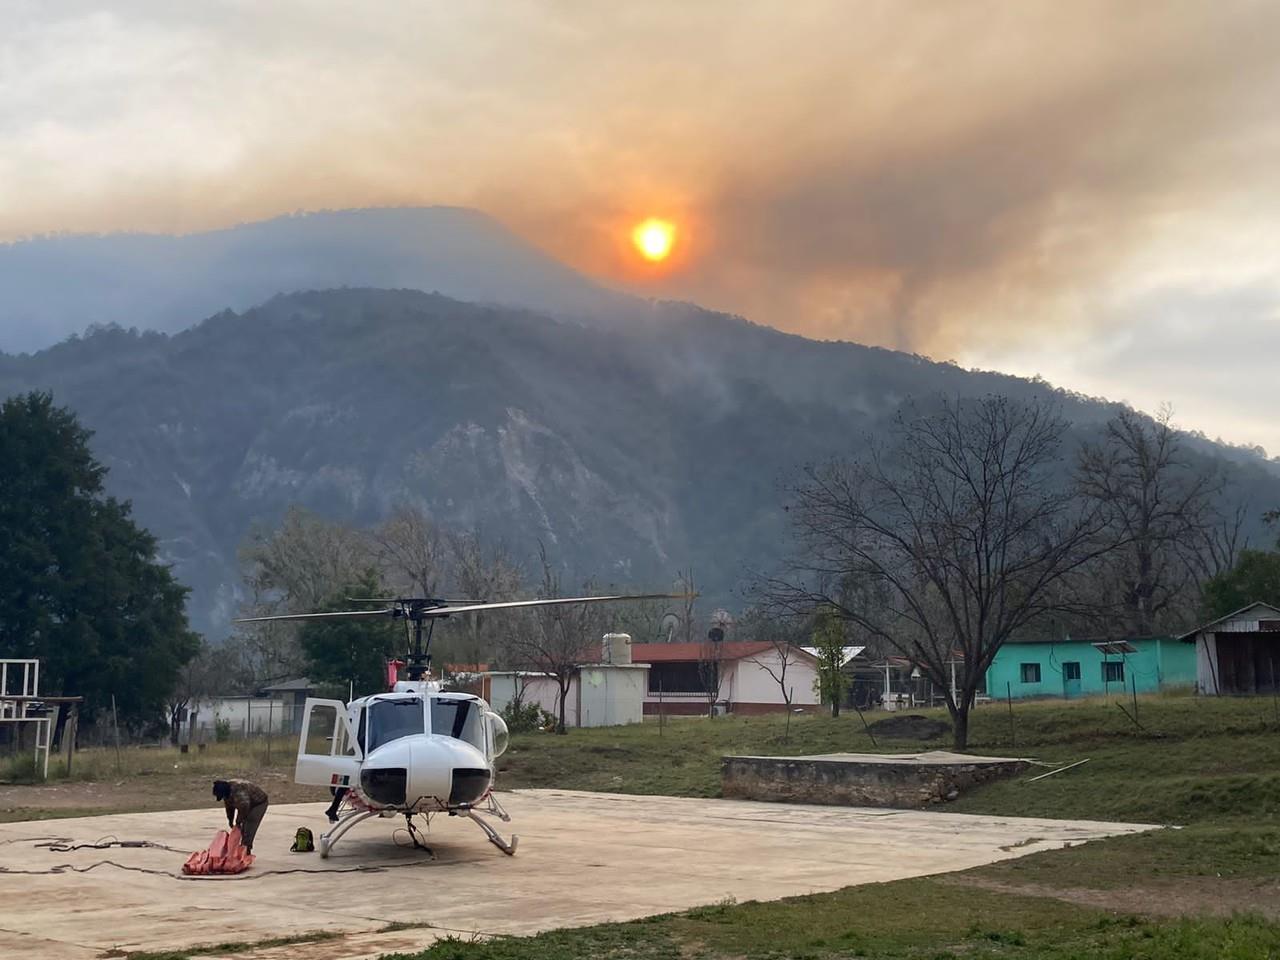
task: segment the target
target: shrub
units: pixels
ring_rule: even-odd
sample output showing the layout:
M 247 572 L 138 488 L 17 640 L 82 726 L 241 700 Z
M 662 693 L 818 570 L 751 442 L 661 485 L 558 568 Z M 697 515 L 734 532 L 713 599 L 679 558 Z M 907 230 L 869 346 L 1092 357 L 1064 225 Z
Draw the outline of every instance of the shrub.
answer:
M 513 699 L 499 712 L 511 733 L 528 732 L 554 726 L 557 718 L 536 703 L 522 703 Z

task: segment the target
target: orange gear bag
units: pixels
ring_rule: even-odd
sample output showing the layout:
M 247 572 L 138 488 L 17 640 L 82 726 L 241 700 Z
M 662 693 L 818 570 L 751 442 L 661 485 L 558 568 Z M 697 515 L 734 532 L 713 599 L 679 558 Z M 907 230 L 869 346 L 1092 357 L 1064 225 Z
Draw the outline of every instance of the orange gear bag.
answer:
M 241 830 L 237 827 L 229 830 L 219 830 L 207 849 L 198 851 L 190 855 L 182 868 L 182 872 L 187 875 L 235 874 L 245 871 L 253 864 L 255 857 L 245 849 L 241 837 Z

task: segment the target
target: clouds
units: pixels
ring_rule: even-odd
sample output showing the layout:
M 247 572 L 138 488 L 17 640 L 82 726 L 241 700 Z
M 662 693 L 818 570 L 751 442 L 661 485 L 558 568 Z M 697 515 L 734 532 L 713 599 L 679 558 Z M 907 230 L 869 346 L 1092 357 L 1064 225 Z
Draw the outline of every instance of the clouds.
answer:
M 1257 3 L 981 3 L 824 2 L 609 5 L 578 3 L 172 5 L 156 3 L 22 7 L 0 49 L 0 236 L 59 229 L 197 229 L 303 208 L 439 202 L 480 205 L 570 264 L 642 292 L 688 298 L 813 336 L 849 338 L 959 358 L 1046 357 L 1084 331 L 1105 339 L 1132 321 L 1121 310 L 1157 289 L 1188 289 L 1232 307 L 1234 290 L 1270 290 L 1280 251 L 1280 130 L 1272 106 L 1280 97 L 1280 7 Z M 626 227 L 649 213 L 682 221 L 687 243 L 670 268 L 641 270 L 626 246 Z M 1237 318 L 1245 331 L 1264 330 L 1266 311 Z

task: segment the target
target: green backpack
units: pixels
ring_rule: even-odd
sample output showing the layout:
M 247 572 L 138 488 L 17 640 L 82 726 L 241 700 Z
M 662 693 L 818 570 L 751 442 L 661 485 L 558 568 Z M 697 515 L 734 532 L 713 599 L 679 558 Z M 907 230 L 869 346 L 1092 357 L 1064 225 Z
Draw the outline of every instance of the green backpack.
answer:
M 305 827 L 299 827 L 296 832 L 293 844 L 290 848 L 291 852 L 312 852 L 314 849 L 313 836 L 311 830 Z

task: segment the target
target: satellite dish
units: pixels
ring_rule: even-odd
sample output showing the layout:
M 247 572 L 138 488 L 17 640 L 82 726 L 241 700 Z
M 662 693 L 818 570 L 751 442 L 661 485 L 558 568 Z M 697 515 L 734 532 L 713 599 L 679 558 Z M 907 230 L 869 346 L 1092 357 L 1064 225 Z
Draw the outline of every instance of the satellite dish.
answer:
M 668 613 L 661 619 L 659 630 L 659 638 L 661 641 L 670 642 L 679 626 L 679 618 L 673 613 Z

